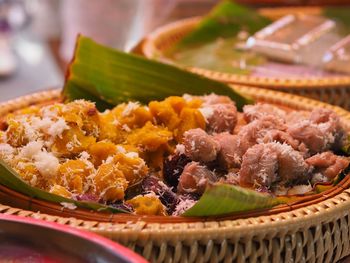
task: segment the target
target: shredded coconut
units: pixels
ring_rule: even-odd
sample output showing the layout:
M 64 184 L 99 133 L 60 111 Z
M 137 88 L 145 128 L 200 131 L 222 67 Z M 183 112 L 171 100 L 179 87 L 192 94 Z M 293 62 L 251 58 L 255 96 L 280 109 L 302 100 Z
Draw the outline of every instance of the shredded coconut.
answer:
M 185 146 L 182 144 L 177 144 L 176 147 L 175 152 L 179 154 L 185 154 Z
M 127 156 L 129 158 L 138 158 L 139 156 L 137 152 L 129 152 L 124 155 Z
M 185 98 L 185 102 L 186 100 L 187 102 L 193 100 L 193 96 L 189 94 L 185 93 L 186 94 L 182 94 L 184 95 L 182 96 L 184 100 Z
M 59 166 L 59 160 L 51 153 L 47 153 L 49 152 L 42 151 L 34 156 L 35 162 L 34 164 L 40 173 L 42 175 L 49 178 L 55 176 L 57 173 Z
M 297 185 L 293 187 L 288 190 L 288 195 L 298 194 L 298 195 L 307 193 L 308 192 L 312 190 L 312 186 L 310 185 Z
M 42 119 L 38 117 L 31 117 L 30 120 L 32 126 L 36 128 L 34 129 L 46 131 L 52 124 L 52 120 L 50 118 L 46 117 L 45 117 Z
M 119 123 L 118 119 L 114 119 L 114 121 L 112 123 L 113 125 L 118 126 L 120 125 L 120 121 Z
M 81 142 L 80 142 L 75 134 L 73 136 L 73 142 L 74 146 L 81 146 Z
M 80 142 L 75 134 L 74 134 L 71 142 L 68 142 L 66 145 L 67 150 L 71 151 L 75 148 L 73 147 L 77 147 L 81 146 L 81 142 Z
M 61 137 L 63 132 L 64 131 L 70 128 L 69 127 L 63 118 L 59 118 L 57 121 L 52 123 L 50 128 L 49 128 L 47 132 L 50 136 L 54 137 L 59 136 L 57 137 Z
M 88 152 L 84 151 L 80 153 L 79 158 L 82 160 L 88 160 L 90 158 L 90 154 Z
M 119 145 L 117 145 L 117 151 L 121 153 L 126 153 L 126 151 L 124 147 Z
M 30 185 L 35 186 L 36 186 L 37 182 L 37 178 L 38 179 L 36 174 L 34 174 L 33 173 L 32 178 L 30 181 Z
M 111 111 L 108 109 L 107 109 L 99 114 L 104 115 L 106 115 L 110 113 Z
M 190 199 L 186 199 L 181 201 L 180 202 L 176 207 L 172 215 L 177 216 L 181 215 L 182 214 L 189 209 L 195 205 L 196 201 Z
M 18 169 L 23 170 L 26 166 L 27 164 L 24 162 L 18 162 L 17 167 Z
M 158 197 L 154 191 L 148 191 L 147 194 L 146 194 L 143 196 L 150 197 L 154 197 L 158 198 Z
M 138 102 L 129 102 L 124 109 L 122 113 L 122 117 L 126 117 L 128 116 L 135 110 L 140 106 Z
M 27 145 L 22 148 L 19 154 L 20 157 L 29 159 L 33 159 L 35 155 L 36 155 L 40 153 L 43 146 L 43 142 L 39 141 L 32 141 L 34 142 L 29 142 Z
M 318 183 L 322 183 L 330 181 L 329 180 L 326 176 L 321 173 L 318 173 L 314 174 L 311 180 L 312 184 Z
M 126 132 L 130 132 L 131 131 L 130 127 L 126 124 L 123 124 L 122 127 L 122 129 L 126 131 Z
M 38 139 L 40 135 L 40 133 L 33 127 L 31 125 L 27 120 L 24 120 L 21 122 L 24 128 L 25 137 L 30 141 L 34 141 Z
M 72 151 L 74 149 L 74 145 L 73 142 L 68 142 L 66 145 L 66 147 L 68 151 Z
M 64 202 L 59 203 L 65 208 L 72 210 L 76 209 L 77 207 L 74 203 Z
M 13 154 L 15 150 L 12 146 L 6 143 L 0 143 L 0 156 L 9 156 Z
M 258 103 L 254 105 L 244 105 L 243 110 L 244 114 L 254 119 L 258 119 L 264 116 L 270 115 L 275 116 L 275 117 L 284 119 L 286 115 L 285 111 L 275 106 L 268 104 L 262 103 Z
M 210 119 L 213 116 L 214 112 L 213 108 L 211 107 L 202 107 L 204 108 L 199 108 L 199 110 L 205 119 L 207 123 L 209 118 Z
M 104 163 L 108 164 L 113 162 L 113 157 L 111 156 L 109 156 L 105 161 Z
M 58 109 L 55 107 L 50 106 L 42 108 L 40 112 L 41 112 L 42 116 L 45 117 L 52 118 L 57 117 L 58 113 Z

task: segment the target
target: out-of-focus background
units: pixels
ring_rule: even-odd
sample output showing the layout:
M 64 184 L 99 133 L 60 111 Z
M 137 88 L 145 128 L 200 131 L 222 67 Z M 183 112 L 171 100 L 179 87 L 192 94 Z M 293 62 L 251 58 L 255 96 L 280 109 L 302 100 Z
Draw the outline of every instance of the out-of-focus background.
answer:
M 219 0 L 0 0 L 0 101 L 6 100 L 38 90 L 46 89 L 52 87 L 61 87 L 63 82 L 65 69 L 73 53 L 75 40 L 78 33 L 92 37 L 99 42 L 121 50 L 128 51 L 140 41 L 142 37 L 160 25 L 176 20 L 187 17 L 202 15 L 207 13 Z M 307 5 L 319 5 L 330 4 L 334 5 L 349 4 L 350 0 L 241 0 L 236 2 L 245 3 L 256 6 Z

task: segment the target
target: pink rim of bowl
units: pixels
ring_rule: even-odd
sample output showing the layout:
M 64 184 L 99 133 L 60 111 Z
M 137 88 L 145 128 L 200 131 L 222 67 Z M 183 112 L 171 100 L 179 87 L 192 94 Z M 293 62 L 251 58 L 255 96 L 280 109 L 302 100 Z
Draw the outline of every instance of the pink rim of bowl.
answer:
M 83 230 L 79 230 L 72 227 L 67 226 L 52 222 L 49 222 L 32 218 L 26 218 L 18 216 L 9 215 L 5 215 L 1 214 L 0 216 L 0 220 L 22 223 L 22 224 L 33 225 L 49 229 L 67 233 L 67 234 L 82 238 L 111 251 L 114 251 L 121 255 L 133 263 L 147 263 L 149 262 L 131 250 L 123 246 L 108 239 L 93 233 Z

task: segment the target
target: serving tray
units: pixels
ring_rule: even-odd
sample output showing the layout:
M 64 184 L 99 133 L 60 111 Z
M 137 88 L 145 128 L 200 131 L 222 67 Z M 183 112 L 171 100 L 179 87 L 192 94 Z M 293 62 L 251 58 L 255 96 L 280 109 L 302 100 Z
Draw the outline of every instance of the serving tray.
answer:
M 118 244 L 107 239 L 92 233 L 78 230 L 74 228 L 31 218 L 26 218 L 10 215 L 0 214 L 0 229 L 1 233 L 0 240 L 0 256 L 1 262 L 24 262 L 61 263 L 66 262 L 79 263 L 108 262 L 131 263 L 146 263 L 148 262 L 135 253 Z
M 187 67 L 186 69 L 195 73 L 224 82 L 254 86 L 278 90 L 308 97 L 319 100 L 350 109 L 350 102 L 347 98 L 350 94 L 350 76 L 343 75 L 328 77 L 329 76 L 295 77 L 286 77 L 282 78 L 276 77 L 252 76 L 235 74 L 216 71 L 193 67 Z M 177 63 L 170 59 L 165 55 L 165 51 L 169 49 L 193 29 L 200 21 L 202 17 L 195 17 L 174 22 L 159 28 L 145 38 L 139 49 L 143 55 L 149 58 L 171 63 Z M 309 15 L 316 15 L 322 13 L 322 8 L 318 7 L 292 7 L 288 8 L 265 8 L 259 9 L 259 13 L 274 20 L 288 14 L 305 13 Z
M 278 207 L 268 210 L 221 218 L 204 219 L 173 217 L 145 217 L 122 214 L 105 214 L 83 210 L 70 210 L 59 205 L 29 198 L 2 186 L 0 190 L 0 213 L 17 215 L 42 219 L 92 231 L 110 238 L 134 250 L 152 262 L 288 262 L 292 261 L 301 262 L 335 262 L 350 253 L 350 202 L 349 175 L 340 184 L 328 191 L 297 204 L 284 207 L 282 210 Z M 302 97 L 270 90 L 239 86 L 234 86 L 235 89 L 259 101 L 271 103 L 299 110 L 311 110 L 317 107 L 332 108 L 340 117 L 346 129 L 350 131 L 350 113 L 338 107 Z M 4 103 L 0 104 L 0 116 L 32 104 L 44 104 L 60 100 L 60 91 L 52 90 L 26 96 Z

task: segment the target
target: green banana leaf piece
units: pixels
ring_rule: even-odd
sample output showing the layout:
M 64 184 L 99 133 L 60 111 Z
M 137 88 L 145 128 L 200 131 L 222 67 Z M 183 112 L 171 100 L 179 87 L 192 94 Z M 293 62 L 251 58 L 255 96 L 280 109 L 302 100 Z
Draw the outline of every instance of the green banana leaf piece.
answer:
M 126 101 L 138 101 L 142 103 L 147 103 L 152 100 L 161 100 L 169 96 L 177 95 L 181 96 L 185 93 L 196 95 L 202 95 L 212 93 L 228 96 L 235 101 L 238 109 L 241 109 L 244 105 L 252 103 L 250 99 L 245 97 L 226 84 L 219 82 L 194 74 L 173 66 L 149 60 L 139 56 L 125 53 L 100 45 L 87 37 L 79 36 L 77 42 L 74 59 L 70 65 L 67 73 L 65 85 L 63 91 L 63 95 L 66 101 L 70 101 L 76 99 L 87 99 L 95 102 L 100 111 Z
M 212 11 L 207 15 L 203 19 L 195 29 L 181 40 L 174 49 L 180 49 L 191 46 L 208 43 L 217 39 L 218 38 L 223 38 L 234 37 L 242 30 L 244 30 L 251 34 L 254 33 L 263 28 L 272 22 L 271 20 L 259 14 L 256 10 L 237 4 L 233 1 L 228 0 L 224 0 L 214 7 Z
M 347 33 L 346 34 L 350 33 L 350 19 L 349 10 L 346 6 L 346 8 L 334 7 L 326 7 L 328 8 L 324 8 L 322 14 L 325 16 L 338 22 L 343 26 L 343 33 Z
M 20 193 L 24 194 L 30 197 L 35 198 L 46 201 L 57 203 L 70 203 L 75 205 L 80 208 L 83 208 L 96 211 L 115 213 L 120 213 L 122 212 L 127 213 L 126 211 L 109 206 L 98 204 L 100 203 L 88 202 L 84 202 L 76 201 L 53 194 L 31 186 L 21 179 L 17 173 L 10 167 L 4 162 L 0 158 L 0 184 L 5 186 Z
M 212 216 L 219 216 L 226 215 L 231 213 L 248 211 L 273 207 L 284 202 L 266 194 L 262 194 L 252 190 L 242 188 L 242 187 L 225 184 L 215 184 L 207 189 L 203 195 L 197 203 L 183 214 L 181 216 L 189 217 Z
M 349 175 L 350 169 L 350 164 L 349 166 L 339 173 L 334 179 L 332 185 L 334 186 L 340 183 L 345 177 Z
M 341 150 L 346 156 L 350 156 L 350 135 L 348 135 L 346 141 L 343 146 Z

